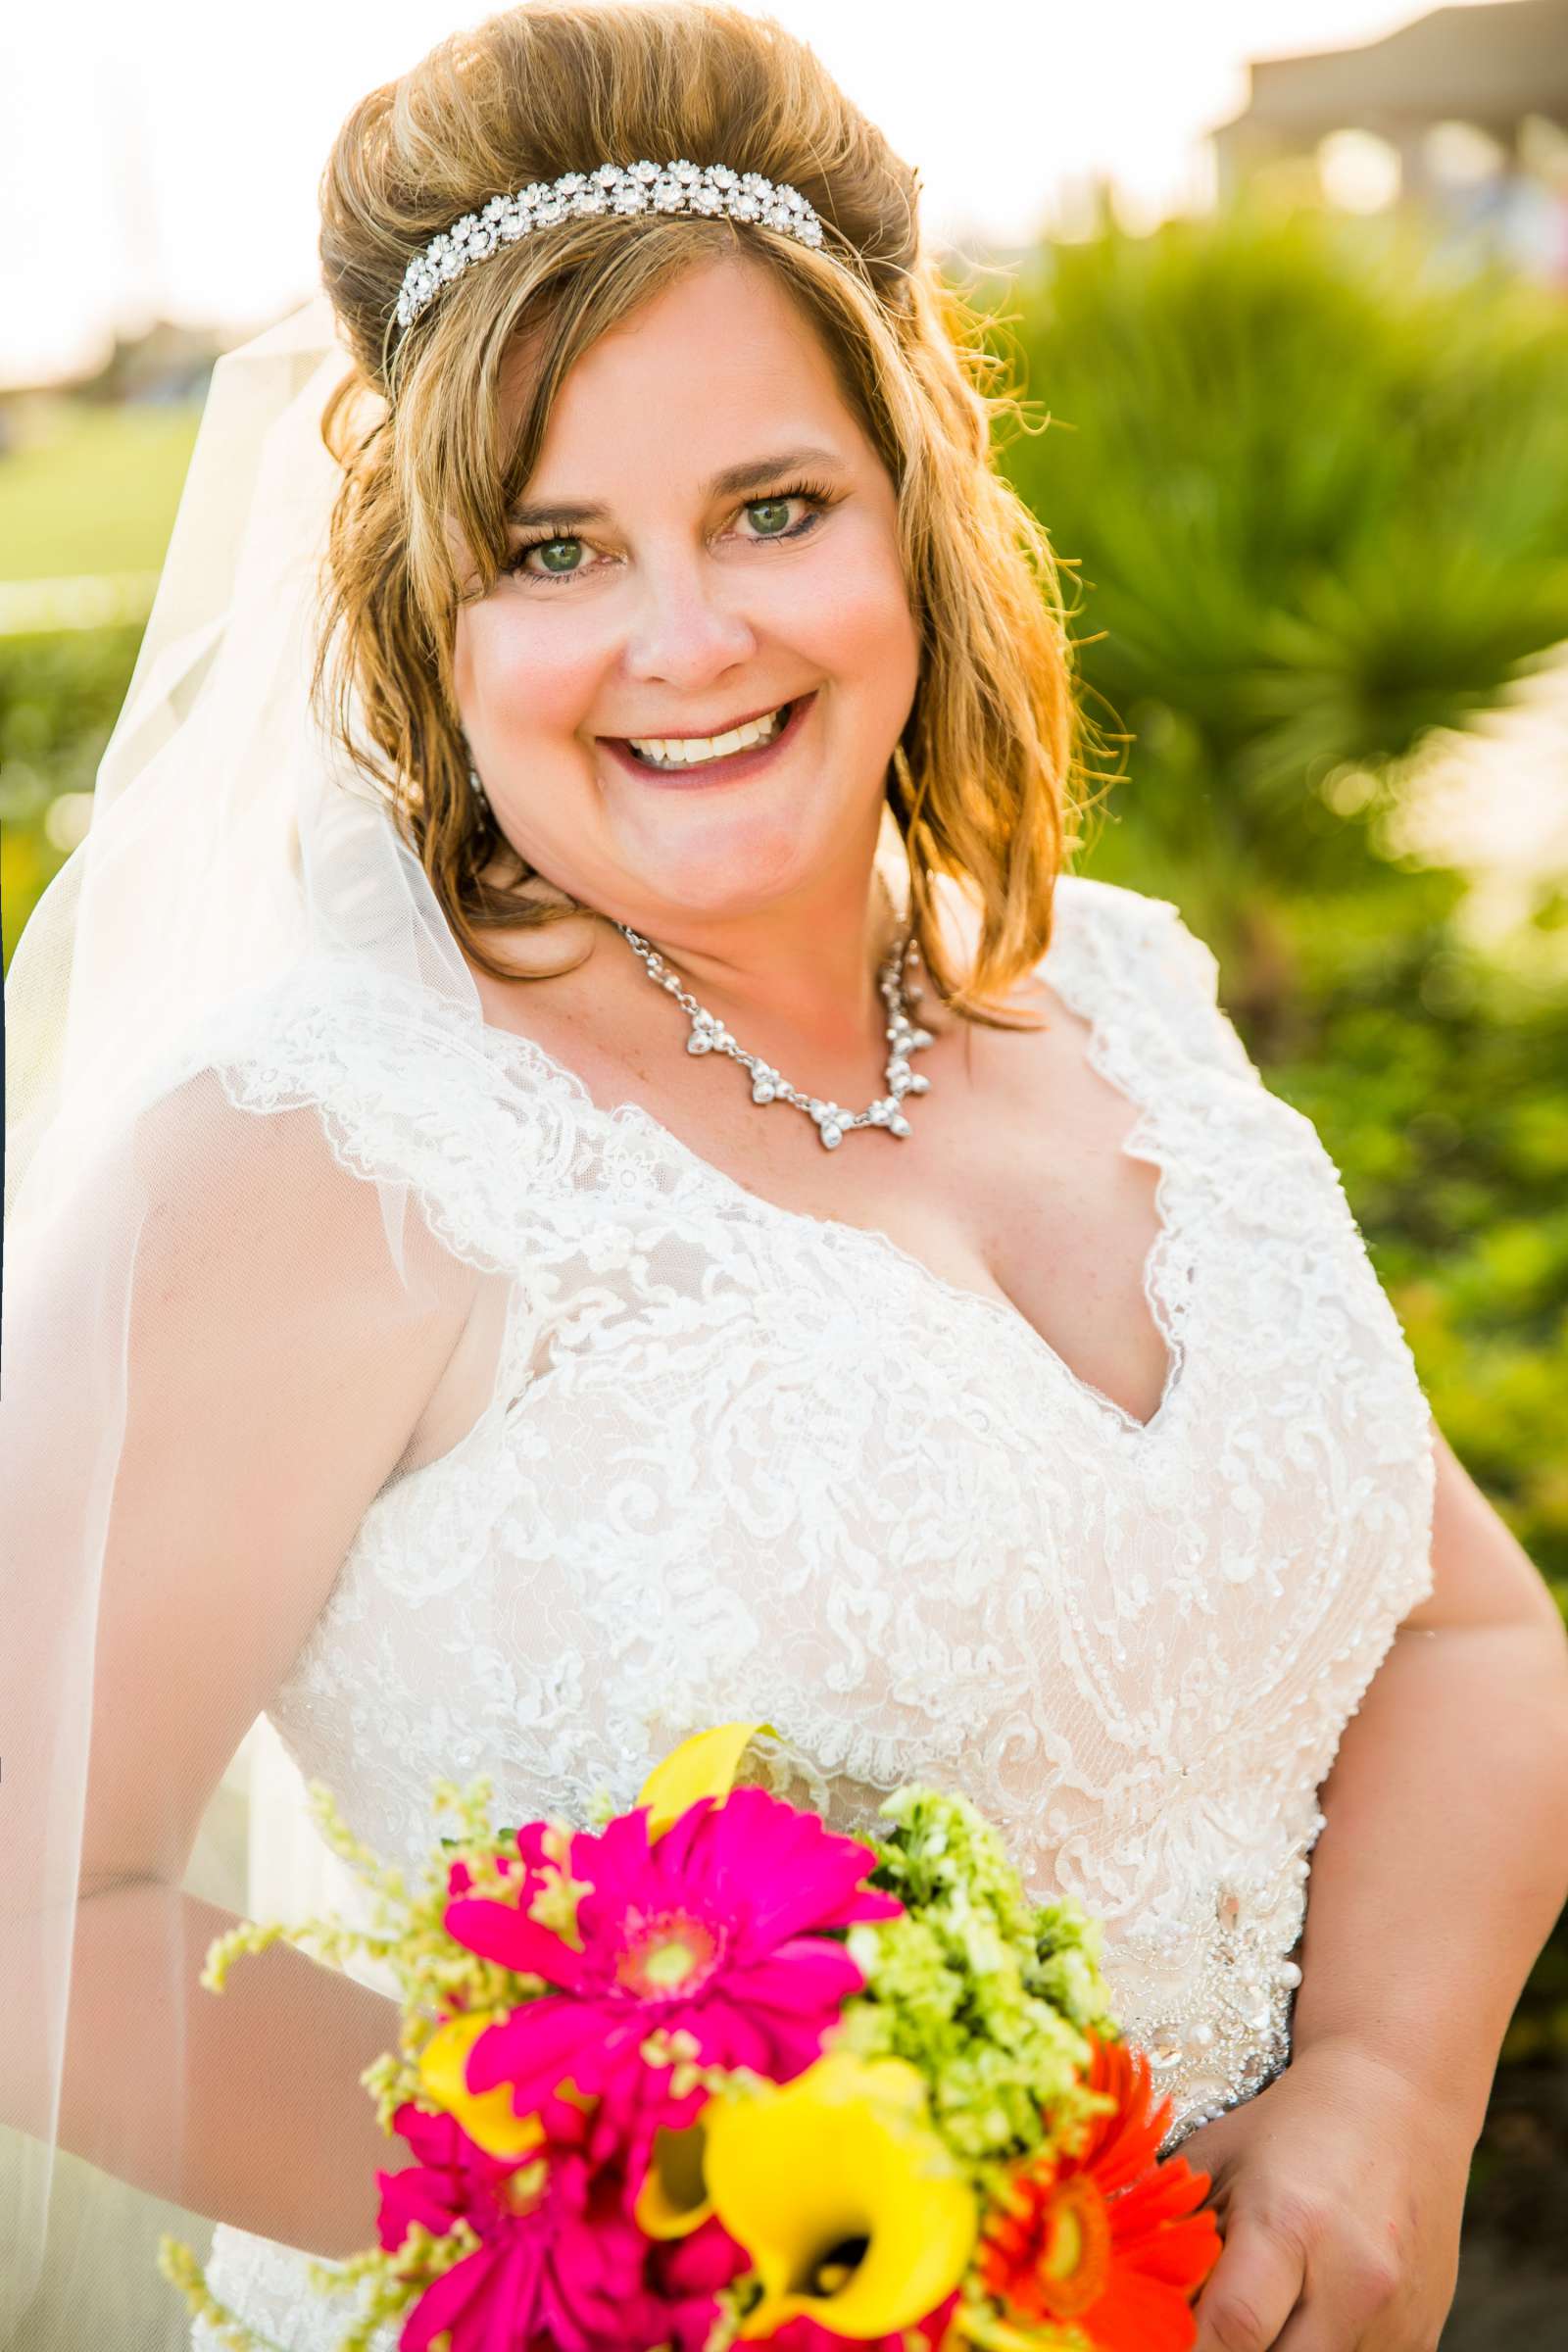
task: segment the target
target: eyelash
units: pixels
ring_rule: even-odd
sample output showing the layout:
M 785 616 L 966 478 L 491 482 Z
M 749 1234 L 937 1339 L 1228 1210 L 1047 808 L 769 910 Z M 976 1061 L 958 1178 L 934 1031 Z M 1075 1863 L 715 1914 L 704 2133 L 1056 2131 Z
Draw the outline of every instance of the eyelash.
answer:
M 744 502 L 740 513 L 760 505 L 772 505 L 802 498 L 816 510 L 782 532 L 758 535 L 756 544 L 775 544 L 805 537 L 814 528 L 833 502 L 832 495 L 824 485 L 801 482 Z M 564 542 L 579 542 L 582 535 L 574 531 L 545 532 L 519 545 L 503 566 L 505 573 L 555 586 L 564 585 L 582 576 L 580 571 L 551 574 L 526 572 L 525 565 L 526 555 L 538 548 Z

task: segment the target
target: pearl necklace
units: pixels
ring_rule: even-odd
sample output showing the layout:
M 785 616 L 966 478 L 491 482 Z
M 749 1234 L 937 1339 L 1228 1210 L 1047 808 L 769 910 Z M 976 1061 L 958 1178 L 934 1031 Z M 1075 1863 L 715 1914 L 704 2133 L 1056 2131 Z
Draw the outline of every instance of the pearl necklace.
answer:
M 929 1079 L 910 1070 L 908 1054 L 934 1043 L 932 1032 L 909 1021 L 908 1012 L 924 993 L 916 983 L 904 981 L 905 964 L 918 961 L 918 947 L 911 936 L 895 942 L 880 969 L 877 983 L 889 1016 L 885 1034 L 890 1046 L 884 1071 L 888 1093 L 854 1114 L 832 1102 L 802 1095 L 778 1071 L 739 1046 L 727 1028 L 690 994 L 649 941 L 616 919 L 615 925 L 642 960 L 652 980 L 672 995 L 689 1016 L 688 1054 L 724 1053 L 751 1072 L 753 1102 L 762 1104 L 780 1101 L 798 1108 L 814 1121 L 823 1147 L 837 1150 L 845 1134 L 855 1128 L 877 1127 L 902 1140 L 911 1131 L 901 1106 L 906 1096 L 926 1093 Z

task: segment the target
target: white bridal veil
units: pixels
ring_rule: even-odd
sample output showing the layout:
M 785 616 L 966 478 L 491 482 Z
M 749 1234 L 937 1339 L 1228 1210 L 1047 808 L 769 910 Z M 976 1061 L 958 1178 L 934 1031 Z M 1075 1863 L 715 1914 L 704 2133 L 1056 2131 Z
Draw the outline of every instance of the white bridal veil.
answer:
M 316 725 L 308 704 L 321 554 L 339 469 L 319 437 L 324 400 L 350 363 L 323 296 L 218 364 L 150 624 L 99 775 L 89 830 L 25 924 L 7 981 L 5 1228 L 0 1426 L 4 1594 L 0 1712 L 0 2347 L 62 2352 L 175 2352 L 190 2336 L 184 2299 L 155 2269 L 163 2229 L 204 2250 L 206 2216 L 266 2230 L 260 2214 L 222 2213 L 225 2145 L 248 2181 L 287 2173 L 289 2117 L 269 2110 L 289 2070 L 245 1983 L 275 1960 L 292 1964 L 288 2012 L 308 2070 L 336 1972 L 287 1948 L 237 1963 L 221 1996 L 196 1984 L 211 1936 L 247 1908 L 243 1885 L 214 1905 L 215 1856 L 243 1826 L 233 1754 L 242 1732 L 212 1699 L 216 1662 L 250 1644 L 260 1690 L 288 1670 L 267 1592 L 299 1572 L 290 1530 L 318 1523 L 299 1495 L 312 1471 L 286 1440 L 309 1409 L 320 1465 L 362 1461 L 366 1503 L 393 1465 L 375 1462 L 374 1403 L 341 1362 L 325 1384 L 313 1347 L 326 1316 L 395 1364 L 468 1282 L 398 1181 L 335 1165 L 316 1106 L 284 1087 L 237 1105 L 223 1082 L 239 1041 L 301 972 L 341 968 L 415 1003 L 434 991 L 477 1024 L 480 1002 L 435 897 L 376 792 Z

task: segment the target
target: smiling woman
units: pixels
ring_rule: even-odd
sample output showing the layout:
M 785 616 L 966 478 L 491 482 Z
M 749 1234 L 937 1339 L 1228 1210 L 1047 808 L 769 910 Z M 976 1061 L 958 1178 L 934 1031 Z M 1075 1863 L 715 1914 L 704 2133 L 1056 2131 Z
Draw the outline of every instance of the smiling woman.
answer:
M 353 746 L 396 802 L 466 955 L 494 979 L 546 967 L 514 955 L 520 934 L 591 906 L 654 924 L 671 860 L 694 917 L 707 885 L 716 916 L 751 865 L 774 896 L 838 890 L 888 808 L 905 844 L 913 933 L 935 980 L 982 1020 L 1039 956 L 1082 776 L 1055 564 L 1040 526 L 994 467 L 980 329 L 919 243 L 914 177 L 807 51 L 767 23 L 733 12 L 533 10 L 498 20 L 458 61 L 460 107 L 438 74 L 374 92 L 346 123 L 323 189 L 322 261 L 366 379 L 346 386 L 326 427 L 346 471 L 334 522 L 330 670 L 343 719 L 358 695 L 374 738 Z M 767 759 L 732 745 L 695 798 L 626 790 L 677 759 L 634 746 L 710 741 L 800 703 Z M 438 258 L 422 306 L 398 332 L 383 293 L 390 222 Z M 934 873 L 965 878 L 980 908 L 973 959 L 956 960 L 934 913 Z M 696 160 L 620 175 L 607 202 L 585 158 L 681 154 Z M 768 794 L 729 795 L 715 836 L 716 789 L 770 777 Z M 815 787 L 783 841 L 777 816 L 810 777 Z M 836 875 L 819 858 L 824 827 L 840 839 Z M 366 389 L 385 395 L 380 423 L 367 424 Z

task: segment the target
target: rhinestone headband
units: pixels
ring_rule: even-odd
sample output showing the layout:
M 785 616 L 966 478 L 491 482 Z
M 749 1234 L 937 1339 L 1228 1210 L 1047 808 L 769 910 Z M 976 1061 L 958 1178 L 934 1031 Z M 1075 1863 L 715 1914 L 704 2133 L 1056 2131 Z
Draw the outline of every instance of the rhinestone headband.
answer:
M 443 286 L 503 246 L 569 219 L 603 215 L 690 214 L 759 222 L 815 248 L 823 245 L 822 223 L 811 206 L 792 187 L 753 172 L 740 174 L 722 164 L 700 168 L 683 159 L 660 166 L 646 160 L 624 167 L 606 163 L 589 173 L 569 172 L 551 183 L 535 182 L 513 194 L 496 197 L 438 235 L 408 266 L 395 315 L 399 328 L 406 328 L 429 306 Z

